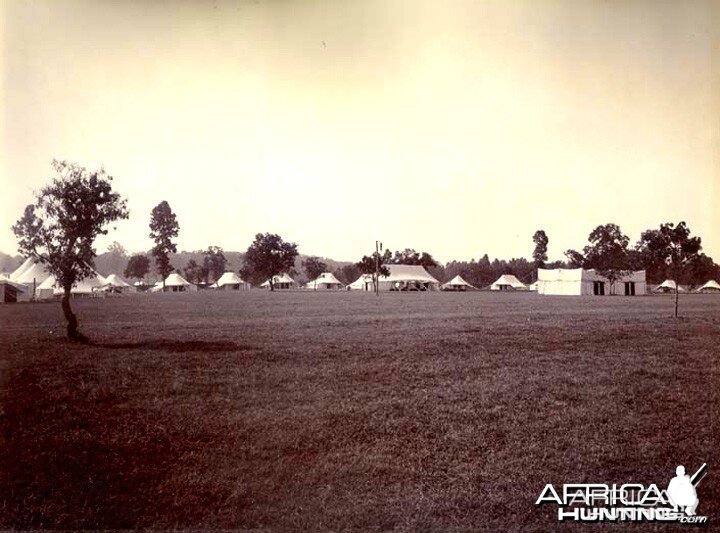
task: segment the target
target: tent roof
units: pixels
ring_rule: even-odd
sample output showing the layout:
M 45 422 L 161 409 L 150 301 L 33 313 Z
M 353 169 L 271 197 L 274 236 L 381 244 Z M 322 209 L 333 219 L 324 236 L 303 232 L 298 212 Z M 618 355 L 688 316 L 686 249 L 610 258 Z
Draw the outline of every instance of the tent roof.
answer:
M 514 288 L 527 288 L 527 286 L 519 280 L 515 275 L 509 274 L 502 274 L 492 285 L 493 287 L 506 286 L 510 286 Z
M 244 284 L 245 282 L 234 272 L 224 272 L 222 275 L 212 286 L 220 286 L 238 284 Z
M 465 286 L 469 287 L 474 288 L 474 286 L 465 281 L 458 273 L 453 279 L 442 285 L 442 287 L 457 286 Z
M 31 258 L 26 258 L 24 262 L 11 273 L 9 277 L 13 280 L 23 274 L 26 270 L 32 266 L 36 262 Z
M 676 284 L 674 280 L 666 279 L 663 283 L 657 286 L 655 290 L 665 289 L 669 289 L 674 291 L 676 288 Z M 684 290 L 681 286 L 679 287 L 678 288 L 678 292 L 684 292 Z
M 435 283 L 439 284 L 438 280 L 428 273 L 424 267 L 420 265 L 408 265 L 386 264 L 385 266 L 389 271 L 389 276 L 380 276 L 380 282 L 405 282 L 414 281 Z
M 366 283 L 372 283 L 372 274 L 361 274 L 358 278 L 349 285 L 347 286 L 353 289 L 364 289 Z
M 27 285 L 18 283 L 13 281 L 12 280 L 3 278 L 4 279 L 0 279 L 0 285 L 5 284 L 14 287 L 15 289 L 24 293 L 29 291 L 31 289 Z
M 97 273 L 93 273 L 95 274 L 75 284 L 71 290 L 72 294 L 90 293 L 99 288 L 107 284 L 105 279 Z M 37 288 L 39 290 L 43 290 L 52 289 L 55 294 L 60 294 L 64 291 L 57 285 L 55 277 L 51 275 L 42 282 Z
M 26 269 L 18 276 L 11 279 L 18 283 L 30 284 L 34 281 L 39 284 L 46 280 L 50 275 L 45 266 L 40 263 L 33 263 L 30 267 Z
M 320 284 L 336 284 L 343 285 L 332 273 L 326 272 L 321 274 L 314 280 L 307 283 L 306 286 L 309 288 L 314 288 Z
M 706 289 L 713 289 L 720 290 L 720 284 L 716 281 L 712 279 L 711 279 L 702 286 L 697 289 L 699 291 Z
M 176 272 L 172 272 L 165 280 L 165 286 L 187 286 L 192 285 L 188 281 L 184 279 L 181 275 Z M 162 282 L 160 282 L 160 286 L 162 287 Z
M 133 287 L 118 275 L 113 273 L 105 278 L 105 284 L 117 287 Z
M 273 277 L 273 284 L 283 283 L 287 283 L 296 284 L 295 280 L 293 280 L 286 272 L 281 274 Z M 268 287 L 270 283 L 268 282 L 271 280 L 267 280 L 261 284 L 261 287 Z

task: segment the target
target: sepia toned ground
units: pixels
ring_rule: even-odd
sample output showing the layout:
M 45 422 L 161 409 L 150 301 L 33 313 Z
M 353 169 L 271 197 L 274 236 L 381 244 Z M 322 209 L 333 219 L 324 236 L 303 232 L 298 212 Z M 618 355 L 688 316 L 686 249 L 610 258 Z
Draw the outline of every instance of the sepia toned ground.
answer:
M 544 483 L 659 483 L 663 489 L 680 463 L 691 473 L 706 461 L 711 471 L 698 488 L 699 514 L 720 520 L 720 296 L 682 295 L 680 320 L 672 319 L 672 296 L 625 298 L 544 297 L 527 293 L 386 293 L 271 293 L 255 290 L 248 293 L 211 293 L 152 295 L 75 302 L 82 329 L 95 343 L 81 346 L 64 341 L 60 304 L 0 305 L 0 529 L 232 528 L 265 531 L 493 531 L 577 529 L 576 525 L 557 522 L 556 508 L 534 506 Z M 639 524 L 637 531 L 674 530 L 666 525 Z M 609 524 L 607 530 L 627 530 L 629 525 Z

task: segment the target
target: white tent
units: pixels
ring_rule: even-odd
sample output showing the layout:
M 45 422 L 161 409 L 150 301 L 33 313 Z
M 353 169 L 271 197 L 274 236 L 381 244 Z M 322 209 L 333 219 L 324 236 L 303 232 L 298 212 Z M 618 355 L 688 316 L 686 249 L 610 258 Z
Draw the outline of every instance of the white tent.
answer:
M 463 291 L 476 289 L 477 288 L 467 282 L 458 274 L 451 280 L 441 286 L 441 290 L 448 291 Z
M 106 285 L 106 281 L 103 277 L 96 273 L 92 273 L 90 276 L 76 283 L 71 290 L 71 295 L 75 296 L 102 295 L 102 287 Z M 56 282 L 55 277 L 51 275 L 37 287 L 36 294 L 36 298 L 41 299 L 49 299 L 55 296 L 62 295 L 64 291 Z
M 711 279 L 702 286 L 697 289 L 698 292 L 716 293 L 720 293 L 720 284 L 716 281 Z
M 209 287 L 225 290 L 244 290 L 249 289 L 249 284 L 243 280 L 235 272 L 224 272 L 222 276 L 214 283 Z
M 188 282 L 180 274 L 173 272 L 165 279 L 164 286 L 162 281 L 155 284 L 151 290 L 151 292 L 188 292 L 197 291 L 197 286 Z
M 384 266 L 389 270 L 389 276 L 379 276 L 379 290 L 384 291 L 417 291 L 434 290 L 438 289 L 440 284 L 438 280 L 428 273 L 422 265 L 404 265 L 388 264 Z
M 102 288 L 109 292 L 134 292 L 135 288 L 124 280 L 117 274 L 111 274 L 105 278 L 104 283 Z
M 639 271 L 631 272 L 617 280 L 611 285 L 608 279 L 596 273 L 594 269 L 584 269 L 580 268 L 574 269 L 542 269 L 538 270 L 538 294 L 543 295 L 624 295 L 629 296 L 642 295 L 646 293 L 646 284 L 645 271 Z
M 289 289 L 297 287 L 297 282 L 290 277 L 287 273 L 285 273 L 273 277 L 273 289 Z M 270 289 L 270 280 L 266 280 L 266 281 L 259 286 Z
M 355 290 L 374 291 L 373 278 L 371 274 L 361 274 L 359 278 L 347 286 L 347 290 Z
M 315 290 L 320 289 L 343 289 L 343 284 L 331 273 L 326 272 L 319 275 L 314 281 L 308 282 L 305 286 L 306 288 Z
M 24 273 L 28 269 L 34 264 L 35 264 L 35 260 L 32 258 L 27 258 L 23 263 L 10 274 L 9 279 L 14 280 Z
M 50 275 L 44 264 L 33 262 L 29 267 L 24 270 L 16 277 L 11 277 L 12 281 L 30 286 L 32 288 L 34 282 L 37 286 L 47 279 Z
M 519 280 L 515 275 L 509 274 L 504 274 L 491 285 L 490 289 L 494 291 L 505 290 L 527 290 L 527 286 Z
M 676 281 L 668 279 L 654 289 L 654 292 L 675 292 L 676 288 Z M 685 292 L 685 290 L 682 286 L 678 286 L 678 292 Z

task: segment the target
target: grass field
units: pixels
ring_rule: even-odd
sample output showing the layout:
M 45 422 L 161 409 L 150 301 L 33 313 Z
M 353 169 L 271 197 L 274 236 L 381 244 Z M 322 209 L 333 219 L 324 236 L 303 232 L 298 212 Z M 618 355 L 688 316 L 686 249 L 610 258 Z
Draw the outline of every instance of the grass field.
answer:
M 546 482 L 668 483 L 678 463 L 693 471 L 706 461 L 711 471 L 698 489 L 700 515 L 709 515 L 711 529 L 720 518 L 720 296 L 681 296 L 681 320 L 672 319 L 672 296 L 591 298 L 485 293 L 386 293 L 273 293 L 253 291 L 246 293 L 167 294 L 75 302 L 82 329 L 96 344 L 88 346 L 64 342 L 60 304 L 23 304 L 0 306 L 0 528 L 243 528 L 267 531 L 453 531 L 576 530 L 578 525 L 557 522 L 556 509 L 533 505 Z M 639 524 L 633 531 L 675 530 L 667 525 Z M 625 531 L 629 525 L 612 524 L 589 530 Z

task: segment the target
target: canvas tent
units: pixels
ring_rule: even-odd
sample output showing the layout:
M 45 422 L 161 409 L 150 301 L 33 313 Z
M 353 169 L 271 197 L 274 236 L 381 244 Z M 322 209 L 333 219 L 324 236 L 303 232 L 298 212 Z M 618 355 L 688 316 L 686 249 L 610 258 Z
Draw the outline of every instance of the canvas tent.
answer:
M 475 287 L 464 280 L 461 275 L 458 274 L 452 279 L 444 284 L 440 288 L 444 291 L 462 291 L 473 290 L 477 288 Z
M 273 277 L 273 289 L 279 289 L 281 290 L 295 288 L 298 286 L 297 282 L 290 277 L 286 272 L 282 274 Z M 266 280 L 265 282 L 261 284 L 261 287 L 270 289 L 270 280 Z
M 211 288 L 225 290 L 246 290 L 250 287 L 248 283 L 243 280 L 234 272 L 225 272 L 216 282 L 211 285 Z
M 509 274 L 504 274 L 501 276 L 492 285 L 491 283 L 490 289 L 494 291 L 509 290 L 527 290 L 527 286 L 519 280 L 515 275 Z
M 32 289 L 26 285 L 14 282 L 9 279 L 0 279 L 0 303 L 13 303 L 25 301 L 30 301 L 32 294 Z
M 71 290 L 71 296 L 75 297 L 82 296 L 91 296 L 89 295 L 99 296 L 103 294 L 102 289 L 106 284 L 106 280 L 97 273 L 93 273 L 88 277 L 75 284 Z M 49 276 L 46 280 L 37 287 L 36 296 L 37 299 L 49 299 L 55 296 L 61 296 L 64 292 L 62 288 L 56 284 L 55 276 Z
M 389 264 L 385 265 L 389 272 L 389 276 L 380 276 L 378 283 L 380 291 L 418 291 L 435 290 L 439 289 L 440 284 L 438 280 L 428 273 L 422 265 L 406 265 Z
M 31 258 L 27 258 L 23 263 L 10 274 L 9 279 L 14 280 L 16 279 L 32 266 L 36 262 Z
M 120 277 L 116 274 L 111 274 L 105 278 L 102 288 L 109 292 L 121 293 L 126 292 L 134 292 L 135 288 Z
M 50 275 L 46 268 L 43 264 L 33 262 L 30 266 L 25 269 L 18 275 L 10 278 L 11 280 L 17 283 L 25 284 L 32 287 L 33 283 L 37 286 L 47 279 Z
M 596 273 L 594 269 L 560 269 L 538 269 L 538 293 L 542 295 L 621 295 L 632 296 L 645 294 L 647 289 L 645 271 L 639 271 L 631 272 L 617 280 L 611 285 L 608 279 Z
M 665 292 L 663 293 L 675 292 L 676 288 L 676 281 L 668 279 L 661 284 L 656 287 L 653 291 L 656 292 Z M 685 290 L 681 285 L 677 287 L 678 292 L 685 292 Z
M 308 282 L 305 286 L 306 288 L 316 290 L 320 289 L 324 290 L 341 289 L 343 288 L 343 284 L 331 273 L 326 272 L 319 275 L 315 280 Z
M 697 289 L 698 292 L 705 293 L 720 293 L 720 284 L 716 281 L 711 279 L 702 286 Z
M 374 291 L 373 278 L 371 274 L 361 274 L 356 280 L 347 286 L 347 290 L 355 290 Z
M 190 292 L 197 291 L 197 286 L 190 283 L 179 274 L 175 272 L 172 273 L 165 279 L 164 286 L 162 281 L 156 283 L 151 290 L 151 292 Z

